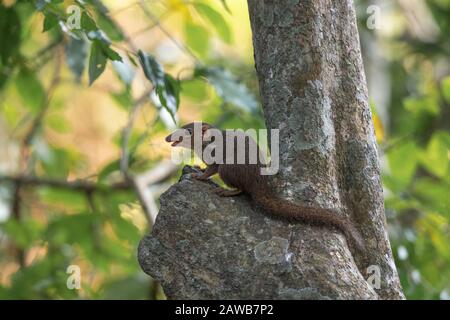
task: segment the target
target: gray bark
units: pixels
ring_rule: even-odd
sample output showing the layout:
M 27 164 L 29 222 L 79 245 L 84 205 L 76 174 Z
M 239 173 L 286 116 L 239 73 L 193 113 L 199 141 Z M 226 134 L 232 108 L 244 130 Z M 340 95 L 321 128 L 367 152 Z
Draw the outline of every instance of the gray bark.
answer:
M 339 233 L 273 219 L 255 206 L 247 196 L 241 196 L 230 198 L 219 197 L 212 190 L 218 186 L 211 182 L 200 182 L 191 178 L 192 167 L 185 167 L 180 182 L 174 185 L 160 197 L 161 208 L 152 232 L 141 241 L 139 248 L 139 261 L 144 271 L 160 282 L 167 297 L 171 299 L 376 299 L 377 295 L 354 266 L 354 261 L 343 236 Z M 322 241 L 324 232 L 328 234 L 326 242 Z
M 280 129 L 280 172 L 272 181 L 274 188 L 285 198 L 296 202 L 337 209 L 352 219 L 366 240 L 367 248 L 363 254 L 352 254 L 341 234 L 329 229 L 270 219 L 246 197 L 220 198 L 211 192 L 211 184 L 194 181 L 185 176 L 161 197 L 161 209 L 152 233 L 142 240 L 139 249 L 139 260 L 144 270 L 160 282 L 168 298 L 210 298 L 383 299 L 402 299 L 403 295 L 391 251 L 387 234 L 376 144 L 369 105 L 354 11 L 352 1 L 298 0 L 248 0 L 256 63 L 267 129 Z M 380 286 L 373 288 L 376 283 L 377 270 L 380 276 Z

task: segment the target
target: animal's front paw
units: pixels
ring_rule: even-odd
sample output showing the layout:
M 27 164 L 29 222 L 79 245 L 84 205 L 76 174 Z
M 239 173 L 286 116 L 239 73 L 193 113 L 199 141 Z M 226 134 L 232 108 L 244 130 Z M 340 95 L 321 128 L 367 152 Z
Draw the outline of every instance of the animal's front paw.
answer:
M 242 191 L 237 189 L 225 189 L 220 187 L 213 189 L 213 192 L 222 197 L 230 197 L 238 195 L 242 193 Z

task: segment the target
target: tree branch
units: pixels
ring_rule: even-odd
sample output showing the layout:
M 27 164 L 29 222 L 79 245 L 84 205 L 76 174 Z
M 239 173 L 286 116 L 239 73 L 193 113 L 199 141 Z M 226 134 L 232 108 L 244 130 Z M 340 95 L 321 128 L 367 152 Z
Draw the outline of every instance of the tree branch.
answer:
M 124 181 L 115 183 L 109 185 L 99 184 L 94 182 L 90 182 L 85 180 L 80 180 L 68 181 L 49 178 L 29 176 L 25 175 L 14 176 L 0 175 L 0 182 L 4 182 L 18 184 L 21 186 L 46 187 L 57 188 L 76 191 L 87 192 L 85 193 L 96 192 L 100 192 L 121 191 L 132 190 L 133 186 L 129 183 Z

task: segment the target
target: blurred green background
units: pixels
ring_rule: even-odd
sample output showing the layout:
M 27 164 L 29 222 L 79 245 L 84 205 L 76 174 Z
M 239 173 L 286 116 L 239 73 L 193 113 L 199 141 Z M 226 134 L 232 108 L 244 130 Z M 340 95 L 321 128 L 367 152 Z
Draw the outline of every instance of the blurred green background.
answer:
M 136 192 L 129 186 L 120 187 L 124 176 L 139 174 L 157 167 L 170 156 L 170 150 L 162 138 L 178 124 L 201 119 L 225 128 L 264 128 L 253 61 L 251 34 L 246 1 L 242 0 L 184 0 L 76 1 L 42 0 L 34 1 L 2 0 L 0 6 L 0 299 L 164 299 L 161 289 L 142 272 L 137 262 L 136 253 L 139 240 L 151 228 L 148 214 L 141 207 Z M 397 266 L 406 296 L 411 299 L 450 299 L 450 61 L 450 0 L 359 1 L 355 1 L 362 49 L 381 161 L 389 233 Z M 177 178 L 177 171 L 153 184 L 150 190 L 156 206 L 159 195 Z M 72 272 L 66 269 L 71 265 L 79 266 L 81 289 L 68 289 L 67 281 Z

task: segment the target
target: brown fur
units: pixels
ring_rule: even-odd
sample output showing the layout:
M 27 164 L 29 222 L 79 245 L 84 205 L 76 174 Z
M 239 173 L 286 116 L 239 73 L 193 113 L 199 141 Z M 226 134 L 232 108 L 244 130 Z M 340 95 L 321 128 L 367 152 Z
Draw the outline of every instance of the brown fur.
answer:
M 257 164 L 249 164 L 248 155 L 247 151 L 250 143 L 257 143 L 251 138 L 246 138 L 245 143 L 246 153 L 245 164 L 226 164 L 224 159 L 223 164 L 209 164 L 203 174 L 194 175 L 194 179 L 205 180 L 217 173 L 227 186 L 241 191 L 250 195 L 254 201 L 274 215 L 282 217 L 291 221 L 299 221 L 315 225 L 332 226 L 337 228 L 344 233 L 348 240 L 360 250 L 364 250 L 364 243 L 363 239 L 358 231 L 350 221 L 340 215 L 335 210 L 329 209 L 305 206 L 282 199 L 271 190 L 266 176 L 260 174 L 260 169 L 264 166 L 261 154 L 258 147 L 258 153 L 259 155 Z M 206 123 L 202 123 L 202 150 L 212 142 L 208 141 L 203 141 L 203 134 L 214 127 Z M 194 122 L 181 127 L 186 130 L 187 135 L 194 135 Z M 173 142 L 173 133 L 166 137 L 166 141 Z M 237 192 L 222 192 L 221 195 L 230 195 L 237 194 Z M 187 144 L 183 146 L 193 148 L 193 144 Z M 224 150 L 226 150 L 226 141 L 224 141 Z M 234 150 L 236 151 L 237 145 L 235 144 Z

